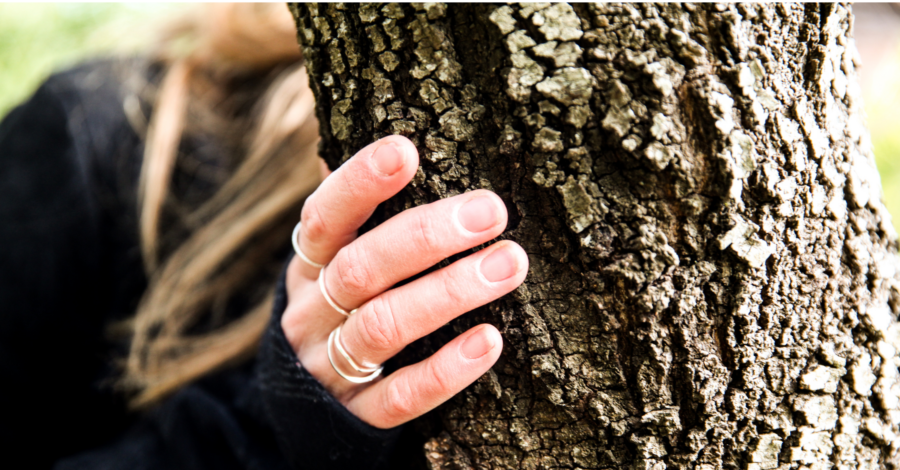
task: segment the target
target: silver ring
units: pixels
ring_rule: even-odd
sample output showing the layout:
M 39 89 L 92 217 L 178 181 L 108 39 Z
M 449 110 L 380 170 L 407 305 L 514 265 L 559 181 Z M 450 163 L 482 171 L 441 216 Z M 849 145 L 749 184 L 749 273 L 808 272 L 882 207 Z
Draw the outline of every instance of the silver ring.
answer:
M 355 313 L 359 308 L 355 308 L 349 311 L 349 312 L 338 305 L 332 298 L 328 293 L 325 285 L 324 278 L 325 268 L 324 265 L 320 271 L 317 280 L 320 290 L 327 303 L 332 307 L 338 312 L 347 317 L 349 317 Z
M 341 335 L 341 324 L 334 331 L 336 336 L 335 345 L 338 351 L 345 360 L 349 363 L 352 368 L 361 373 L 369 374 L 381 369 L 381 366 L 363 367 L 357 364 L 351 357 L 342 344 Z
M 376 378 L 382 373 L 383 367 L 378 367 L 375 371 L 368 375 L 363 377 L 357 377 L 346 374 L 339 368 L 335 362 L 332 351 L 335 341 L 335 337 L 339 335 L 340 326 L 339 326 L 329 334 L 327 346 L 327 352 L 329 360 L 336 373 L 346 380 L 358 384 L 366 383 L 370 382 Z
M 306 256 L 300 248 L 299 237 L 301 229 L 302 221 L 297 223 L 294 229 L 291 237 L 293 246 L 294 249 L 299 258 L 309 265 L 317 269 L 321 269 L 326 265 L 312 261 L 308 256 Z

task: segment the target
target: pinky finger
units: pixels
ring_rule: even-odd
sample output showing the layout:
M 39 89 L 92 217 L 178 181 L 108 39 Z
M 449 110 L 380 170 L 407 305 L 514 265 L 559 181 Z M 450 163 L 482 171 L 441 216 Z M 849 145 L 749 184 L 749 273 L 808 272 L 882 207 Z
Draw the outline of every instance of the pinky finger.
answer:
M 363 390 L 351 398 L 347 406 L 350 411 L 371 425 L 383 429 L 395 427 L 424 414 L 446 401 L 483 375 L 497 360 L 502 350 L 502 337 L 496 328 L 486 323 L 475 327 L 451 341 L 432 356 L 422 362 L 402 368 L 374 385 Z

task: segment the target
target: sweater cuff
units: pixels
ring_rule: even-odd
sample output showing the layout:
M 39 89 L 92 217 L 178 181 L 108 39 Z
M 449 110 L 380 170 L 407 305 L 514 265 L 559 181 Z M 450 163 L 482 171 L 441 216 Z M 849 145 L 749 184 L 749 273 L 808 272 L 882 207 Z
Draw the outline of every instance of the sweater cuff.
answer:
M 339 468 L 374 469 L 383 467 L 400 433 L 400 427 L 385 430 L 373 427 L 354 415 L 325 389 L 300 363 L 281 327 L 281 319 L 287 304 L 285 280 L 286 266 L 277 282 L 272 318 L 261 344 L 258 359 L 258 376 L 262 399 L 282 451 L 294 469 L 330 469 Z

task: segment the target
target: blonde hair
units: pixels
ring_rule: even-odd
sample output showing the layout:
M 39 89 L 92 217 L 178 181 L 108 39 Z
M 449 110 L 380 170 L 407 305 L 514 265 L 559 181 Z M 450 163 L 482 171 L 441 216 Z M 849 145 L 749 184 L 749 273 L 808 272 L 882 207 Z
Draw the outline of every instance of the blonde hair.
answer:
M 318 124 L 314 116 L 314 100 L 296 42 L 293 22 L 285 4 L 221 4 L 204 6 L 170 25 L 155 55 L 165 65 L 165 74 L 156 92 L 152 116 L 146 130 L 144 157 L 138 187 L 141 250 L 149 281 L 134 317 L 125 324 L 132 340 L 120 384 L 134 392 L 131 403 L 135 407 L 146 406 L 210 372 L 252 357 L 270 316 L 274 283 L 268 283 L 265 295 L 253 291 L 253 282 L 272 274 L 271 261 L 289 242 L 291 226 L 297 221 L 302 203 L 319 183 L 316 156 Z M 196 207 L 183 208 L 174 200 L 171 188 L 183 137 L 193 133 L 208 133 L 240 149 L 227 178 L 210 198 Z M 223 106 L 232 93 L 244 93 L 253 111 L 242 117 Z M 238 295 L 250 303 L 245 313 L 228 321 L 224 307 Z M 166 217 L 176 217 L 185 234 L 166 234 Z M 242 83 L 240 89 L 229 88 L 234 81 Z

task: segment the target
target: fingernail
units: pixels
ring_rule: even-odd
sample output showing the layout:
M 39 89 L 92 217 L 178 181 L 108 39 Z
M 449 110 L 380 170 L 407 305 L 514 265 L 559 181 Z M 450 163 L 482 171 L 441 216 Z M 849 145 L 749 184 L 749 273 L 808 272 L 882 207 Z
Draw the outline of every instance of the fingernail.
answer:
M 387 176 L 393 175 L 401 169 L 405 161 L 405 155 L 397 145 L 392 142 L 388 142 L 379 146 L 374 152 L 372 157 L 375 168 L 381 173 Z
M 480 271 L 489 282 L 498 282 L 507 279 L 515 274 L 517 269 L 517 258 L 509 248 L 502 248 L 496 250 L 492 253 L 483 259 L 480 265 Z
M 468 359 L 477 359 L 483 356 L 493 349 L 495 345 L 493 340 L 485 327 L 483 327 L 469 336 L 464 342 L 461 347 L 461 354 Z
M 475 233 L 483 231 L 492 227 L 496 224 L 498 217 L 496 203 L 486 196 L 481 196 L 466 202 L 460 209 L 458 213 L 458 217 L 461 224 L 469 231 Z

